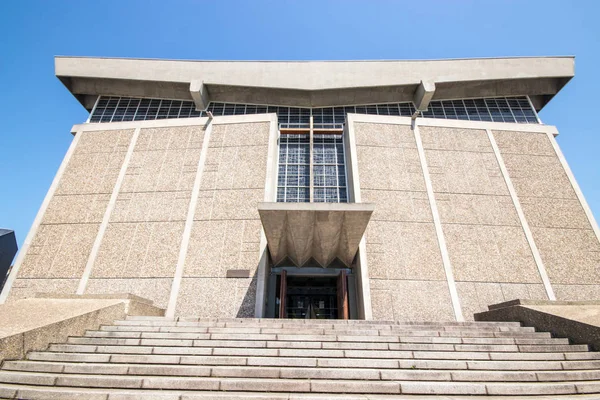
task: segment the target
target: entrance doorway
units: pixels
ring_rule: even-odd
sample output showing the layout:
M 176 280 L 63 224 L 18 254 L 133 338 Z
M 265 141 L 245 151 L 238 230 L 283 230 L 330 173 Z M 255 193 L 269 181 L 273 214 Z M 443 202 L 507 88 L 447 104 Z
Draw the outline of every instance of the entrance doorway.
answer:
M 268 317 L 277 318 L 300 319 L 350 319 L 355 312 L 356 304 L 353 298 L 354 294 L 354 277 L 345 269 L 327 269 L 313 272 L 304 268 L 278 268 L 278 270 L 272 271 L 269 283 Z

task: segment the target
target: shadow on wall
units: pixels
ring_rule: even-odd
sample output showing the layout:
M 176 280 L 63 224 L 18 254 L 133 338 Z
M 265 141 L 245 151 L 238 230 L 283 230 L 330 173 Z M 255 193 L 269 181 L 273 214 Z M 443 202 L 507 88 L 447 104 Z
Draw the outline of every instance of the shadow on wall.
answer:
M 0 276 L 0 293 L 1 293 L 8 279 L 8 277 L 11 271 L 13 266 L 11 265 L 8 269 L 7 273 L 3 276 Z
M 247 289 L 236 315 L 236 318 L 255 318 L 256 287 L 257 283 L 257 271 L 256 271 Z

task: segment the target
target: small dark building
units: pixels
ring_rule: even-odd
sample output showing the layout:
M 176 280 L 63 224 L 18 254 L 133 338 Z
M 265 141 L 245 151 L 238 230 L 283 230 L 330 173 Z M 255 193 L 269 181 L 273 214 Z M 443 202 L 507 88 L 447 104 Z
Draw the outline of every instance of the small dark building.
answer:
M 4 285 L 9 270 L 12 262 L 17 252 L 18 248 L 14 231 L 0 228 L 0 292 Z

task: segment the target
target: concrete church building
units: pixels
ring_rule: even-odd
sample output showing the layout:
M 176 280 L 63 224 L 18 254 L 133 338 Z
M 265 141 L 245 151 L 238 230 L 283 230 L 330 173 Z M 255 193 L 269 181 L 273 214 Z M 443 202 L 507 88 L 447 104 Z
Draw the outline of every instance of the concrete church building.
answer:
M 0 298 L 0 399 L 111 399 L 332 400 L 407 399 L 406 395 L 440 395 L 455 400 L 465 395 L 570 398 L 600 394 L 600 231 L 556 141 L 557 129 L 540 121 L 538 113 L 574 75 L 573 57 L 507 58 L 424 61 L 333 61 L 289 62 L 189 61 L 56 57 L 56 75 L 89 113 L 88 121 L 72 126 L 73 140 L 8 277 Z
M 509 58 L 426 61 L 355 61 L 295 62 L 191 61 L 56 57 L 56 76 L 90 113 L 89 121 L 72 126 L 73 139 L 3 290 L 1 301 L 9 302 L 43 293 L 64 294 L 132 293 L 151 300 L 169 316 L 365 319 L 415 321 L 464 321 L 495 303 L 516 299 L 557 300 L 600 299 L 600 231 L 556 141 L 557 129 L 541 122 L 537 114 L 575 74 L 573 57 Z

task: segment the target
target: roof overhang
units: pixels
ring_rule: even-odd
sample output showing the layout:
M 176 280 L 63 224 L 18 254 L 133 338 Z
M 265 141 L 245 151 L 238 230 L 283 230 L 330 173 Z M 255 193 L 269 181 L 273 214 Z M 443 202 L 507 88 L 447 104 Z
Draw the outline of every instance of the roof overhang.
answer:
M 211 101 L 315 107 L 413 101 L 423 81 L 435 86 L 435 93 L 430 94 L 433 99 L 449 99 L 506 96 L 529 95 L 539 111 L 574 75 L 574 57 L 533 57 L 406 61 L 200 61 L 67 57 L 55 57 L 55 74 L 86 108 L 90 109 L 98 95 L 106 95 L 198 100 L 203 99 L 198 105 Z M 194 96 L 194 87 L 202 91 L 202 96 Z
M 374 209 L 374 204 L 368 203 L 259 203 L 258 210 L 267 240 L 269 250 L 273 264 L 277 265 L 288 258 L 296 266 L 301 267 L 312 259 L 322 267 L 328 267 L 336 258 L 345 265 L 351 267 L 359 245 Z

